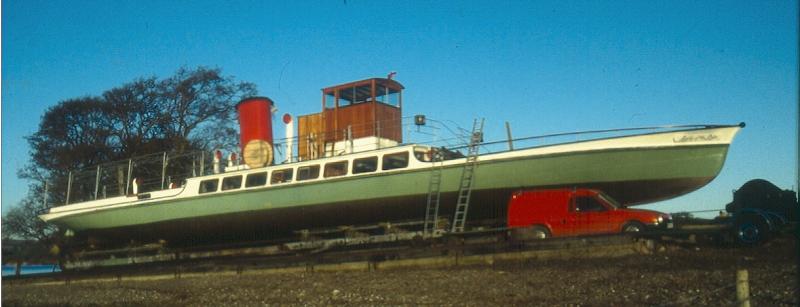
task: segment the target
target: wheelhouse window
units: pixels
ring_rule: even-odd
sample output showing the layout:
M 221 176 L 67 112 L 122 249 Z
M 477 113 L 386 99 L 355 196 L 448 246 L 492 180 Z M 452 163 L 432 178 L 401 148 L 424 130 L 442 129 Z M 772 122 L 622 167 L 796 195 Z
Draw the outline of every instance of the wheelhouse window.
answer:
M 379 102 L 396 107 L 400 106 L 400 95 L 398 90 L 394 89 L 381 85 L 376 85 L 376 101 Z
M 368 157 L 366 158 L 354 159 L 353 164 L 353 168 L 352 173 L 354 174 L 367 173 L 376 171 L 377 169 L 378 160 L 377 157 Z
M 337 162 L 327 163 L 325 166 L 324 173 L 324 177 L 328 178 L 329 177 L 333 177 L 346 175 L 347 173 L 348 161 L 341 161 Z
M 331 109 L 335 108 L 336 104 L 335 95 L 333 91 L 332 91 L 325 93 L 324 100 L 325 104 L 325 108 L 330 109 Z
M 299 167 L 297 170 L 297 181 L 316 179 L 319 177 L 320 170 L 320 166 L 318 165 L 313 165 L 309 166 Z
M 354 96 L 352 91 L 353 87 L 349 89 L 343 89 L 339 90 L 338 106 L 343 107 L 351 105 L 355 102 L 354 100 Z
M 339 107 L 343 107 L 372 101 L 372 90 L 370 84 L 364 84 L 364 85 L 341 88 L 325 92 L 324 97 L 325 108 L 331 109 L 337 106 Z M 338 101 L 336 100 L 338 95 Z
M 208 180 L 205 180 L 200 182 L 200 186 L 199 191 L 200 194 L 207 193 L 215 192 L 217 191 L 219 179 L 212 179 Z
M 262 186 L 266 185 L 267 179 L 267 172 L 260 172 L 262 173 L 258 173 L 248 174 L 246 178 L 245 184 L 245 188 Z
M 293 176 L 293 169 L 283 169 L 281 170 L 277 170 L 272 172 L 272 176 L 270 182 L 271 184 L 275 184 L 286 183 L 291 181 Z
M 397 107 L 401 106 L 400 105 L 400 93 L 397 91 L 390 91 L 390 92 L 388 95 L 388 99 L 387 104 Z
M 400 152 L 402 153 L 387 154 L 383 156 L 382 163 L 382 170 L 388 170 L 404 168 L 408 166 L 409 155 L 408 152 Z
M 240 174 L 239 176 L 227 177 L 223 179 L 222 184 L 222 191 L 237 189 L 241 188 L 242 181 L 242 177 Z

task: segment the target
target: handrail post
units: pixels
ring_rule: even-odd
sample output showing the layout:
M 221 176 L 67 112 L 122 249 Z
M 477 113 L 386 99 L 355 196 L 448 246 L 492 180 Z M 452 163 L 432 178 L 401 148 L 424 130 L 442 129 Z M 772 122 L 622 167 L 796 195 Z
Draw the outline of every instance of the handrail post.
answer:
M 204 165 L 205 155 L 205 151 L 201 151 L 200 169 L 199 175 L 202 176 L 204 175 L 204 171 L 205 163 Z
M 512 151 L 514 150 L 513 145 L 513 141 L 510 124 L 507 120 L 505 123 L 505 125 L 507 134 L 509 150 Z
M 161 186 L 162 191 L 165 187 L 165 179 L 167 163 L 167 151 L 163 152 L 162 161 L 162 167 Z
M 65 205 L 70 203 L 69 202 L 71 192 L 72 180 L 72 171 L 70 171 L 68 175 L 68 179 L 66 196 Z
M 132 165 L 132 159 L 129 159 L 128 168 L 127 174 L 126 183 L 125 195 L 128 195 L 129 190 L 131 181 Z
M 376 146 L 379 150 L 381 147 L 380 139 L 381 137 L 381 123 L 380 121 L 376 121 L 376 140 L 377 146 Z
M 101 169 L 100 165 L 97 166 L 96 175 L 95 185 L 94 194 L 94 199 L 96 200 L 98 197 L 99 186 L 100 180 L 100 169 Z
M 352 127 L 353 126 L 349 125 L 347 127 L 347 138 L 349 145 L 349 149 L 348 153 L 353 153 L 354 151 L 354 143 L 353 138 Z

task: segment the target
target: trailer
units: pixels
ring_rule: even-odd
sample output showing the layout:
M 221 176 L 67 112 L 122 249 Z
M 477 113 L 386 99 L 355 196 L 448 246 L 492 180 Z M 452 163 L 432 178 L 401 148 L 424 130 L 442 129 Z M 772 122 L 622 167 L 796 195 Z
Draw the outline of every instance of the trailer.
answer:
M 726 205 L 726 211 L 730 216 L 724 221 L 730 225 L 735 239 L 741 245 L 759 245 L 765 242 L 778 233 L 798 223 L 798 210 L 799 206 L 796 192 L 791 190 L 782 190 L 767 180 L 761 179 L 755 179 L 749 181 L 733 193 L 733 201 Z
M 796 227 L 798 220 L 798 209 L 800 209 L 795 191 L 781 189 L 767 180 L 761 179 L 754 179 L 743 184 L 740 188 L 733 191 L 733 200 L 720 211 L 718 216 L 712 219 L 705 219 L 693 218 L 688 212 L 681 212 L 672 214 L 675 225 L 673 230 L 652 232 L 644 236 L 653 237 L 660 236 L 671 240 L 686 241 L 693 243 L 706 243 L 710 241 L 725 244 L 734 244 L 746 247 L 753 247 L 761 245 L 780 234 Z

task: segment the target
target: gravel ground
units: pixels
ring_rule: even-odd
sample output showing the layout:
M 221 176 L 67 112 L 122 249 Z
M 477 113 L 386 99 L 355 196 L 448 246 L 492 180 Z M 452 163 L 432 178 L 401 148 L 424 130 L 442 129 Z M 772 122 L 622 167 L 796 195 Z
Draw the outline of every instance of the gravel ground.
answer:
M 313 305 L 442 305 L 469 306 L 496 305 L 546 305 L 613 306 L 626 305 L 692 306 L 699 305 L 730 306 L 736 303 L 735 281 L 737 269 L 747 269 L 750 276 L 750 288 L 753 306 L 798 306 L 797 244 L 793 238 L 774 241 L 763 247 L 746 249 L 711 247 L 670 248 L 652 255 L 636 255 L 610 259 L 601 258 L 548 261 L 532 261 L 469 268 L 287 274 L 252 274 L 225 276 L 209 276 L 167 280 L 78 283 L 67 285 L 35 285 L 2 283 L 2 305 L 7 306 L 186 305 L 196 306 Z

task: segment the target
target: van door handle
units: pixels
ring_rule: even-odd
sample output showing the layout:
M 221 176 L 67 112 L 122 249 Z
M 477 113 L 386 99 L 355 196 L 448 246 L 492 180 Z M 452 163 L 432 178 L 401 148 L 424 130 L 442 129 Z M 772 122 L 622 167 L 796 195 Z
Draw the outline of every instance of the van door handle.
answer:
M 562 224 L 566 224 L 566 219 L 562 219 Z

